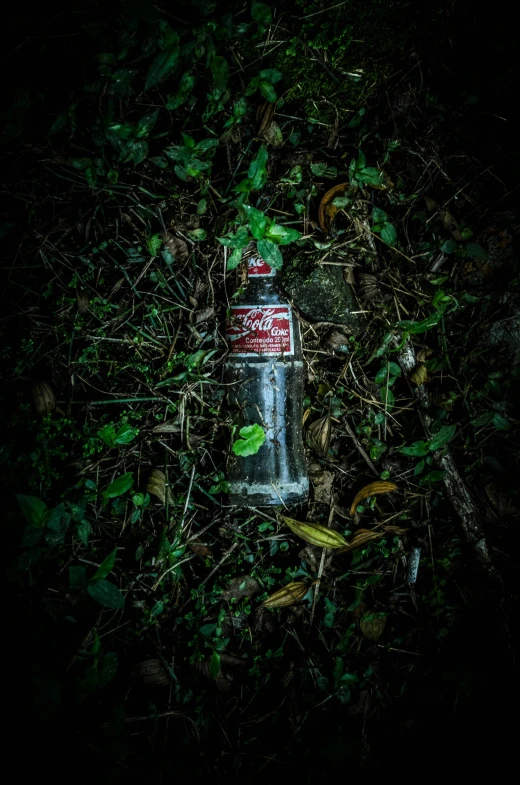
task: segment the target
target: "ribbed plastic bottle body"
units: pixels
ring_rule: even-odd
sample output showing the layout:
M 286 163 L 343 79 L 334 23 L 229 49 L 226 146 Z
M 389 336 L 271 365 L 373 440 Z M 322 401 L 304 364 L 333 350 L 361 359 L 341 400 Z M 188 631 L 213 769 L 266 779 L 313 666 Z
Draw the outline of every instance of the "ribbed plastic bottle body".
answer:
M 244 457 L 231 454 L 228 466 L 229 496 L 232 506 L 255 506 L 293 504 L 306 501 L 309 487 L 302 435 L 303 397 L 303 366 L 299 326 L 290 306 L 278 293 L 275 277 L 272 273 L 258 276 L 250 274 L 248 286 L 242 302 L 237 302 L 232 308 L 227 334 L 230 351 L 226 362 L 227 380 L 230 385 L 228 397 L 238 428 L 256 423 L 264 429 L 266 436 L 265 441 L 256 454 Z

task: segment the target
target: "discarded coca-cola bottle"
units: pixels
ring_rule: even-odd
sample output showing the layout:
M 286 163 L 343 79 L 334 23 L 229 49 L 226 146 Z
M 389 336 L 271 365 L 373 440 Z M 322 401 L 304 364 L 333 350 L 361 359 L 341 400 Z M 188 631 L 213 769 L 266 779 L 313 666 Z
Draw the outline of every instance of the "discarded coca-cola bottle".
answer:
M 279 294 L 278 273 L 256 254 L 248 259 L 248 283 L 244 292 L 230 308 L 227 329 L 229 352 L 226 365 L 229 396 L 237 426 L 236 439 L 244 426 L 259 425 L 265 433 L 265 439 L 256 453 L 243 455 L 231 454 L 228 467 L 229 493 L 231 505 L 252 506 L 291 504 L 307 501 L 309 485 L 302 438 L 303 388 L 303 366 L 299 325 L 288 302 Z M 263 435 L 256 427 L 255 431 Z

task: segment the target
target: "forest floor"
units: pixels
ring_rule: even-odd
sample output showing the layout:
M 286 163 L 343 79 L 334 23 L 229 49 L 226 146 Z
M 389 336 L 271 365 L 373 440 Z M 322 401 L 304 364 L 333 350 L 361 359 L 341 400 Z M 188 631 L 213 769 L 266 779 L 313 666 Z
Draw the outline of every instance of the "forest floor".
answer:
M 198 1 L 170 7 L 143 3 L 78 3 L 62 13 L 12 21 L 13 38 L 4 49 L 14 76 L 3 118 L 2 263 L 2 468 L 7 579 L 6 609 L 19 692 L 11 714 L 13 731 L 38 737 L 38 767 L 65 776 L 96 776 L 98 782 L 161 782 L 178 772 L 256 783 L 278 771 L 310 781 L 321 775 L 398 770 L 419 761 L 433 771 L 455 758 L 483 766 L 514 740 L 503 708 L 514 702 L 519 496 L 520 289 L 517 130 L 507 108 L 519 74 L 500 22 L 478 19 L 467 1 L 411 7 L 404 2 L 239 4 Z M 305 361 L 304 435 L 311 481 L 310 502 L 297 508 L 237 509 L 227 504 L 226 461 L 235 435 L 224 386 L 226 308 L 243 283 L 243 253 L 253 240 L 280 274 L 300 321 Z M 282 516 L 330 527 L 350 545 L 340 553 L 307 544 L 285 525 Z M 293 581 L 308 591 L 290 606 L 264 608 L 265 600 Z M 328 309 L 324 294 L 331 280 L 343 306 Z M 69 773 L 72 754 L 81 774 Z M 487 62 L 474 62 L 485 45 Z

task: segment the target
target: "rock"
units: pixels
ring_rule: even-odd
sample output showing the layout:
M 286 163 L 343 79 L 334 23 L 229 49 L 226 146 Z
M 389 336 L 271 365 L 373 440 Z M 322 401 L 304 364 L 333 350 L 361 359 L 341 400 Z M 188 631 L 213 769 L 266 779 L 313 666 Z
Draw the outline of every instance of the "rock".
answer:
M 304 318 L 312 322 L 327 322 L 345 326 L 350 334 L 358 336 L 364 328 L 364 322 L 363 315 L 359 313 L 360 308 L 350 287 L 345 280 L 342 266 L 324 265 L 315 267 L 305 279 L 300 280 L 296 277 L 285 283 L 285 287 Z

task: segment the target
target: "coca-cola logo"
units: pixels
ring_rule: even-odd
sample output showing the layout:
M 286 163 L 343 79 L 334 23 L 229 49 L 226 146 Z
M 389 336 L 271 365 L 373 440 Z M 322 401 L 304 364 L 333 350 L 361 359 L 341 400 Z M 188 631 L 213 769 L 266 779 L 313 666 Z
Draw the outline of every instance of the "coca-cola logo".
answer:
M 282 353 L 293 354 L 291 311 L 288 305 L 281 306 L 233 306 L 231 310 L 231 317 L 227 327 L 227 335 L 232 353 L 237 354 L 260 354 L 274 355 Z
M 275 272 L 262 258 L 257 256 L 258 257 L 250 257 L 248 261 L 248 276 L 273 276 Z

